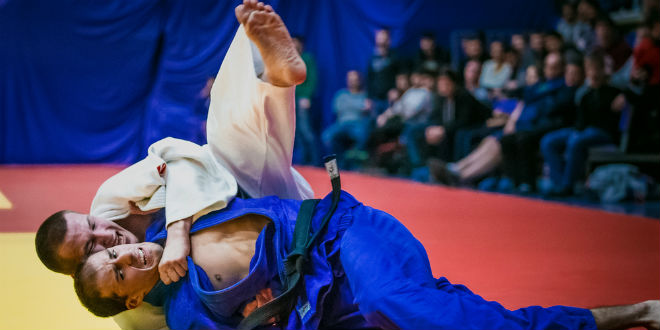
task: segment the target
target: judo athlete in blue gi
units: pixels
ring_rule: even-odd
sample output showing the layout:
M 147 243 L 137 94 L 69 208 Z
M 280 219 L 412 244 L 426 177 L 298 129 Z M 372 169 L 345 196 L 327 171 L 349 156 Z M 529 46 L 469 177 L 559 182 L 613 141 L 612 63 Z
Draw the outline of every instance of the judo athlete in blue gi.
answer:
M 534 306 L 512 311 L 495 302 L 486 301 L 464 286 L 451 284 L 447 279 L 433 277 L 425 249 L 399 221 L 385 212 L 363 205 L 348 193 L 336 188 L 334 199 L 330 194 L 312 208 L 310 229 L 304 231 L 312 242 L 306 254 L 301 289 L 296 292 L 293 302 L 284 312 L 261 325 L 290 329 L 342 328 L 465 329 L 595 329 L 622 328 L 639 325 L 657 329 L 660 310 L 660 301 L 650 301 L 628 306 L 599 308 L 592 310 L 562 306 L 546 308 Z M 264 301 L 281 294 L 289 273 L 285 260 L 297 245 L 293 244 L 301 222 L 299 214 L 304 212 L 304 202 L 273 197 L 255 199 L 234 199 L 225 209 L 213 212 L 197 220 L 191 228 L 191 255 L 188 259 L 189 274 L 179 282 L 166 286 L 158 282 L 157 263 L 162 251 L 160 244 L 148 243 L 116 246 L 93 255 L 79 268 L 74 277 L 76 290 L 81 302 L 92 312 L 100 316 L 108 316 L 139 305 L 143 300 L 164 307 L 168 326 L 172 329 L 231 329 L 245 326 L 240 322 Z M 161 223 L 153 223 L 147 233 L 147 240 L 161 244 L 167 235 Z

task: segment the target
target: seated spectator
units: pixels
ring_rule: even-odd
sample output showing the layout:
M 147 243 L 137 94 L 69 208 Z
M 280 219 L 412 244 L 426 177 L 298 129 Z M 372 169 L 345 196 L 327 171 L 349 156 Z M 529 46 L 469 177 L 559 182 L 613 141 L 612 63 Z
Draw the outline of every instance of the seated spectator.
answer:
M 297 36 L 292 39 L 297 50 L 305 64 L 307 69 L 307 78 L 303 83 L 297 86 L 295 91 L 296 103 L 296 123 L 295 154 L 294 159 L 296 163 L 305 164 L 317 164 L 320 160 L 317 149 L 317 135 L 314 130 L 312 124 L 312 103 L 316 90 L 317 82 L 318 78 L 316 62 L 312 54 L 304 50 L 304 38 Z
M 577 17 L 579 24 L 583 25 L 584 30 L 580 37 L 576 40 L 573 41 L 577 49 L 583 52 L 590 50 L 593 46 L 595 41 L 594 28 L 596 20 L 600 14 L 600 10 L 597 1 L 593 0 L 579 0 L 577 8 Z
M 526 69 L 527 68 L 523 67 L 519 52 L 512 48 L 506 50 L 505 57 L 505 61 L 510 65 L 512 69 L 512 73 L 510 78 L 507 82 L 504 87 L 504 94 L 509 97 L 518 97 L 520 93 L 525 85 L 526 73 Z
M 608 76 L 619 70 L 625 63 L 632 53 L 631 48 L 621 36 L 613 21 L 606 16 L 601 16 L 596 22 L 595 29 L 596 43 L 594 49 L 605 53 L 605 72 Z
M 487 90 L 479 85 L 479 80 L 481 73 L 482 64 L 476 60 L 472 60 L 467 62 L 463 73 L 464 79 L 464 89 L 471 94 L 478 100 L 486 106 L 490 107 L 491 103 Z
M 566 65 L 564 72 L 565 85 L 558 90 L 555 98 L 538 105 L 546 109 L 539 109 L 543 114 L 539 116 L 538 121 L 533 127 L 517 129 L 513 134 L 504 135 L 501 140 L 503 159 L 503 176 L 498 185 L 500 191 L 507 192 L 514 188 L 523 193 L 533 192 L 536 188 L 536 178 L 539 172 L 538 157 L 540 140 L 546 133 L 563 127 L 567 127 L 573 124 L 575 108 L 575 93 L 578 87 L 582 85 L 584 78 L 582 63 L 574 62 Z M 558 74 L 547 70 L 556 70 L 556 67 L 547 66 L 545 75 L 551 77 Z
M 633 71 L 634 79 L 645 80 L 639 75 L 645 73 L 648 75 L 648 85 L 655 85 L 660 84 L 660 61 L 657 60 L 660 56 L 660 14 L 657 12 L 652 12 L 646 20 L 644 25 L 644 29 L 647 32 L 640 34 L 640 41 L 636 47 L 633 54 L 634 60 Z
M 424 33 L 420 39 L 420 48 L 418 54 L 412 61 L 412 67 L 414 71 L 419 69 L 437 73 L 448 63 L 448 56 L 440 47 L 436 45 L 435 36 L 431 33 Z
M 387 108 L 387 97 L 388 91 L 394 87 L 395 81 L 395 76 L 397 72 L 399 63 L 397 57 L 390 48 L 390 32 L 386 29 L 378 29 L 375 34 L 375 43 L 374 52 L 369 61 L 366 80 L 366 86 L 368 98 L 372 101 L 376 113 L 380 113 Z
M 647 18 L 645 26 L 648 30 L 648 34 L 643 36 L 634 51 L 632 68 L 630 76 L 630 84 L 625 92 L 626 100 L 630 103 L 632 112 L 629 128 L 629 138 L 628 151 L 635 153 L 660 153 L 660 104 L 660 23 L 659 14 L 656 12 Z
M 546 34 L 544 38 L 544 46 L 546 54 L 554 52 L 558 52 L 562 54 L 563 57 L 566 62 L 582 62 L 582 57 L 581 52 L 572 46 L 566 46 L 561 34 L 555 31 L 551 31 Z
M 590 38 L 593 31 L 589 25 L 589 24 L 578 20 L 577 10 L 574 4 L 570 2 L 564 2 L 562 5 L 562 15 L 556 29 L 563 39 L 566 44 L 580 48 L 576 45 L 584 43 L 585 38 Z M 580 50 L 584 51 L 584 47 Z
M 631 77 L 634 73 L 633 74 L 634 54 L 634 50 L 632 56 L 630 56 L 619 70 L 610 75 L 609 84 L 613 87 L 624 90 L 630 87 L 631 81 Z M 633 44 L 633 48 L 635 49 L 641 44 L 650 36 L 650 31 L 645 23 L 636 28 L 635 33 L 635 38 Z
M 458 130 L 474 128 L 484 125 L 486 119 L 490 117 L 491 110 L 473 97 L 470 93 L 461 87 L 456 72 L 449 70 L 443 70 L 437 80 L 437 91 L 439 96 L 436 100 L 428 121 L 406 131 L 405 140 L 412 168 L 424 166 L 429 157 L 433 157 L 448 161 L 452 159 L 452 152 L 455 134 Z
M 508 118 L 503 129 L 483 139 L 477 148 L 467 156 L 455 163 L 445 164 L 435 161 L 429 163 L 429 168 L 432 178 L 441 182 L 452 185 L 463 183 L 470 183 L 495 169 L 502 162 L 502 149 L 501 142 L 502 136 L 510 135 L 520 131 L 533 131 L 547 124 L 547 122 L 556 120 L 555 116 L 562 117 L 559 107 L 554 107 L 562 99 L 564 83 L 563 76 L 563 61 L 560 53 L 551 53 L 546 56 L 544 68 L 546 80 L 528 87 L 524 94 L 524 101 L 519 103 Z M 491 125 L 499 119 L 498 116 L 488 120 L 487 124 Z M 498 113 L 497 108 L 494 115 Z
M 607 77 L 605 73 L 605 60 L 602 54 L 595 52 L 587 56 L 584 63 L 589 89 L 577 105 L 576 123 L 573 127 L 560 129 L 544 136 L 541 142 L 541 149 L 544 159 L 550 170 L 550 177 L 553 186 L 549 194 L 561 196 L 572 194 L 574 185 L 584 174 L 586 157 L 590 147 L 612 143 L 618 140 L 620 112 L 625 104 L 625 100 L 619 90 L 607 85 Z
M 395 83 L 395 88 L 390 89 L 388 93 L 388 107 L 392 105 L 401 98 L 401 97 L 410 87 L 410 75 L 406 72 L 400 72 L 396 74 Z
M 542 66 L 545 55 L 545 33 L 538 31 L 536 31 L 529 34 L 529 48 L 531 56 L 523 57 L 523 64 L 526 68 L 531 65 L 538 66 Z
M 563 38 L 560 33 L 553 31 L 549 31 L 551 32 L 546 33 L 544 37 L 544 48 L 546 53 L 550 53 L 555 52 L 563 53 L 564 47 L 564 42 Z
M 404 131 L 427 121 L 432 108 L 432 92 L 435 78 L 430 71 L 414 72 L 411 76 L 412 87 L 405 92 L 402 97 L 383 113 L 377 117 L 375 128 L 372 132 L 367 143 L 367 148 L 372 155 L 371 160 L 376 168 L 385 168 L 391 174 L 398 174 L 407 175 L 409 167 L 402 144 L 398 142 L 400 136 Z
M 481 37 L 476 34 L 465 37 L 461 41 L 461 46 L 463 51 L 464 57 L 460 60 L 459 64 L 455 69 L 460 73 L 464 72 L 464 68 L 468 62 L 473 60 L 482 63 L 486 61 L 487 57 L 484 51 Z
M 505 53 L 504 44 L 500 41 L 493 41 L 490 45 L 490 53 L 491 59 L 487 60 L 483 65 L 480 80 L 480 85 L 485 88 L 490 89 L 502 89 L 512 74 L 512 68 L 505 60 Z
M 333 102 L 333 111 L 336 116 L 336 122 L 327 128 L 322 135 L 322 139 L 326 150 L 336 154 L 339 166 L 343 168 L 350 168 L 352 164 L 346 162 L 345 152 L 350 149 L 359 151 L 364 150 L 365 145 L 370 133 L 371 119 L 371 109 L 365 93 L 361 85 L 361 79 L 357 71 L 352 70 L 347 72 L 346 80 L 347 88 L 341 89 L 335 94 Z
M 432 91 L 434 83 L 434 76 L 432 72 L 426 71 L 419 71 L 411 74 L 411 79 L 412 87 L 405 92 L 400 99 L 377 118 L 377 127 L 383 127 L 389 121 L 395 117 L 406 123 L 418 123 L 426 121 L 431 111 L 432 105 Z

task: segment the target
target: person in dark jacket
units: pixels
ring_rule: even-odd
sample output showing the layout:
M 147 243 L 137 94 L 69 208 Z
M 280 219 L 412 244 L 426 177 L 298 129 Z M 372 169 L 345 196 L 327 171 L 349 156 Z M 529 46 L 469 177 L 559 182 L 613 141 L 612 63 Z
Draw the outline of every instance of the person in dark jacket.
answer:
M 451 70 L 443 70 L 437 80 L 437 88 L 438 96 L 435 100 L 433 109 L 427 122 L 409 131 L 406 137 L 408 154 L 413 167 L 423 166 L 429 157 L 435 157 L 448 161 L 452 160 L 454 140 L 457 130 L 474 128 L 484 125 L 486 119 L 490 117 L 492 111 L 464 89 L 460 87 L 458 74 Z
M 541 150 L 545 161 L 548 165 L 550 170 L 550 178 L 553 185 L 550 194 L 559 196 L 572 194 L 574 185 L 584 174 L 586 157 L 590 147 L 612 143 L 618 140 L 620 113 L 625 104 L 625 98 L 618 89 L 610 86 L 606 83 L 605 61 L 602 53 L 595 52 L 585 57 L 585 69 L 587 78 L 589 82 L 588 89 L 577 104 L 576 121 L 574 127 L 564 128 L 548 133 L 541 141 Z
M 521 129 L 512 134 L 503 136 L 501 140 L 503 159 L 503 177 L 500 181 L 500 186 L 517 187 L 520 192 L 525 193 L 532 192 L 535 188 L 536 177 L 538 173 L 538 162 L 539 144 L 542 137 L 549 132 L 564 127 L 572 125 L 574 119 L 575 107 L 574 99 L 576 91 L 582 84 L 584 76 L 581 62 L 569 63 L 565 66 L 564 75 L 565 85 L 558 90 L 553 101 L 544 103 L 541 115 L 536 125 L 527 129 Z
M 547 55 L 545 59 L 544 72 L 546 80 L 527 87 L 524 93 L 523 101 L 519 102 L 506 121 L 503 128 L 483 139 L 477 147 L 468 155 L 455 163 L 444 164 L 436 161 L 429 162 L 429 169 L 432 179 L 451 185 L 462 183 L 470 183 L 491 172 L 502 164 L 502 138 L 520 132 L 533 131 L 548 126 L 554 125 L 557 118 L 562 118 L 561 113 L 562 108 L 556 105 L 568 98 L 563 95 L 565 84 L 563 77 L 563 59 L 561 54 L 555 52 Z

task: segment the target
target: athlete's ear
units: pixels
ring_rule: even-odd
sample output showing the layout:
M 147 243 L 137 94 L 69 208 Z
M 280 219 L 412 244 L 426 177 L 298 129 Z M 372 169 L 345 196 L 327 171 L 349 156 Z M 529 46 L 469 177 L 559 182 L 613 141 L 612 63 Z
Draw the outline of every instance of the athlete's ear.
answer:
M 126 308 L 130 310 L 131 309 L 137 308 L 142 302 L 143 297 L 141 296 L 143 295 L 132 295 L 134 296 L 129 296 L 126 300 Z

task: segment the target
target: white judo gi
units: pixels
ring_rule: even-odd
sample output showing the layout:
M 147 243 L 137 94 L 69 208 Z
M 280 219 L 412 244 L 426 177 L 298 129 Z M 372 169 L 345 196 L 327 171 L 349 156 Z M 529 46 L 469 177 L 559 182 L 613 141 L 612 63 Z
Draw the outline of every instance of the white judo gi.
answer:
M 252 198 L 275 195 L 282 198 L 303 199 L 313 198 L 313 191 L 305 179 L 291 166 L 295 129 L 295 87 L 284 88 L 271 85 L 257 78 L 263 71 L 263 64 L 258 49 L 250 42 L 241 24 L 224 59 L 211 91 L 211 101 L 207 124 L 208 145 L 200 146 L 191 142 L 170 138 L 163 139 L 150 146 L 147 157 L 112 177 L 101 185 L 92 203 L 90 214 L 112 220 L 123 219 L 130 214 L 129 200 L 135 202 L 143 211 L 165 207 L 167 224 L 192 216 L 194 220 L 209 212 L 224 208 L 237 193 L 237 182 Z M 114 319 L 122 329 L 167 329 L 162 309 L 143 303 L 141 308 L 120 313 Z

